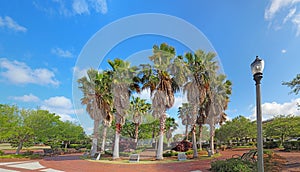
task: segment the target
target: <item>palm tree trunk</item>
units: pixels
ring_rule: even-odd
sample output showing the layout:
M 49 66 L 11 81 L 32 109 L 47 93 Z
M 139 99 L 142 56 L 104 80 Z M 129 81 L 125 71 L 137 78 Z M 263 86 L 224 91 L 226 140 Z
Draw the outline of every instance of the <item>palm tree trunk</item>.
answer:
M 91 156 L 93 157 L 97 151 L 98 142 L 99 130 L 98 131 L 100 120 L 94 120 L 94 132 L 92 142 L 91 152 Z
M 203 132 L 202 134 L 203 126 L 201 125 L 199 125 L 199 140 L 198 138 L 199 142 L 199 149 L 202 150 L 202 138 Z
M 164 113 L 160 118 L 160 132 L 159 137 L 158 146 L 156 154 L 156 159 L 158 160 L 162 160 L 163 158 L 163 142 L 164 134 L 165 124 L 166 116 Z
M 185 140 L 188 141 L 188 124 L 186 124 L 186 128 L 185 132 L 186 138 Z
M 138 137 L 138 133 L 139 123 L 135 123 L 135 140 L 134 140 L 136 144 L 137 147 Z
M 196 139 L 196 135 L 195 128 L 196 128 L 194 124 L 192 127 L 192 136 L 193 150 L 193 158 L 198 158 L 197 146 Z
M 119 159 L 119 146 L 120 136 L 121 128 L 121 124 L 116 124 L 116 128 L 115 139 L 114 148 L 113 155 L 113 159 Z
M 212 117 L 210 124 L 210 148 L 213 156 L 214 152 L 214 117 Z
M 23 145 L 23 140 L 21 140 L 19 144 L 15 154 L 18 155 L 20 154 L 20 150 L 22 149 Z
M 105 152 L 105 145 L 106 139 L 107 129 L 107 125 L 104 125 L 103 131 L 102 140 L 101 152 Z

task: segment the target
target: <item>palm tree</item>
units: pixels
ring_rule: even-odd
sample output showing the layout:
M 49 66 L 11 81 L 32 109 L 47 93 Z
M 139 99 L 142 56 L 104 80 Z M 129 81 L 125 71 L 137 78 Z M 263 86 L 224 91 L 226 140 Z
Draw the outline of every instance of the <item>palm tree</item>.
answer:
M 108 62 L 111 67 L 112 67 L 112 71 L 110 72 L 112 79 L 112 84 L 113 102 L 115 110 L 116 129 L 115 138 L 113 157 L 113 159 L 118 159 L 119 157 L 119 146 L 120 134 L 122 126 L 125 122 L 125 119 L 127 114 L 130 107 L 130 96 L 131 92 L 135 87 L 135 90 L 139 92 L 139 89 L 138 84 L 134 83 L 135 79 L 136 81 L 136 75 L 137 67 L 130 67 L 130 63 L 117 58 L 113 61 L 109 60 Z
M 211 104 L 208 108 L 209 110 L 208 114 L 209 112 L 208 122 L 210 126 L 210 147 L 212 151 L 212 155 L 214 152 L 214 144 L 215 126 L 217 123 L 222 124 L 226 119 L 226 113 L 224 112 L 227 108 L 227 107 L 229 100 L 229 96 L 231 93 L 231 87 L 232 83 L 228 80 L 225 80 L 226 76 L 222 74 L 220 74 L 210 78 L 210 82 L 209 99 L 211 100 Z
M 105 126 L 109 126 L 112 120 L 111 109 L 110 104 L 111 106 L 112 100 L 111 93 L 109 88 L 110 81 L 107 72 L 100 73 L 94 69 L 89 69 L 87 72 L 87 76 L 81 77 L 83 78 L 78 79 L 79 87 L 83 94 L 83 96 L 81 99 L 81 104 L 86 105 L 86 110 L 90 116 L 94 121 L 94 128 L 92 144 L 91 153 L 92 157 L 97 151 L 97 148 L 99 132 L 98 128 L 101 121 L 102 120 Z M 107 133 L 102 134 L 105 136 Z M 102 150 L 105 148 L 103 146 Z M 105 142 L 105 139 L 102 140 Z
M 160 160 L 163 159 L 162 152 L 163 154 L 163 141 L 165 126 L 166 115 L 165 114 L 166 110 L 172 107 L 174 103 L 175 98 L 174 97 L 174 92 L 178 90 L 179 88 L 175 81 L 170 72 L 170 65 L 173 61 L 175 57 L 175 49 L 164 43 L 159 46 L 155 45 L 153 47 L 153 55 L 148 58 L 153 62 L 153 66 L 149 65 L 142 65 L 142 74 L 141 80 L 143 84 L 143 89 L 150 89 L 151 99 L 152 97 L 152 115 L 156 118 L 160 120 L 160 124 L 159 143 L 158 148 L 156 154 L 156 159 Z
M 142 116 L 149 112 L 151 108 L 151 104 L 150 103 L 146 103 L 146 100 L 139 97 L 132 97 L 132 99 L 130 103 L 130 110 L 133 115 L 133 122 L 135 125 L 135 142 L 137 145 L 138 137 L 138 129 L 140 125 L 142 122 Z
M 192 110 L 191 128 L 193 144 L 193 151 L 194 149 L 193 157 L 196 158 L 198 157 L 197 149 L 196 134 L 196 127 L 197 121 L 200 128 L 202 127 L 202 124 L 199 125 L 199 122 L 204 122 L 206 116 L 201 113 L 201 108 L 204 104 L 207 91 L 209 88 L 209 67 L 214 66 L 214 61 L 215 53 L 206 53 L 201 50 L 197 50 L 194 54 L 190 53 L 186 53 L 185 56 L 186 61 L 185 62 L 187 66 L 191 73 L 189 76 L 188 81 L 184 86 L 184 91 L 187 95 L 188 102 L 191 104 Z M 201 131 L 203 129 L 198 129 Z
M 172 133 L 177 129 L 178 125 L 175 121 L 175 119 L 170 117 L 169 116 L 166 120 L 165 127 L 166 132 L 167 144 L 168 144 L 167 147 L 170 147 L 170 140 L 172 137 Z
M 178 113 L 178 117 L 181 118 L 182 122 L 182 125 L 185 125 L 186 129 L 185 127 L 185 140 L 188 140 L 188 136 L 189 130 L 188 132 L 188 127 L 191 122 L 190 123 L 191 119 L 191 107 L 189 103 L 183 103 L 181 107 L 179 107 Z

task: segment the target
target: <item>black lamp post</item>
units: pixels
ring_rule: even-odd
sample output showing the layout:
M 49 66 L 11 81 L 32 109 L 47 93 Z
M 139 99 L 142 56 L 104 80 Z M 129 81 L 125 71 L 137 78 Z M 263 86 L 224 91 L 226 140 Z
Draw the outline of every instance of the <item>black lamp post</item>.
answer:
M 256 105 L 257 125 L 257 141 L 258 159 L 257 164 L 258 172 L 264 172 L 263 153 L 263 146 L 262 127 L 262 122 L 261 103 L 261 99 L 260 82 L 263 76 L 264 62 L 264 61 L 257 56 L 256 57 L 255 61 L 251 64 L 251 68 L 254 79 L 256 83 Z

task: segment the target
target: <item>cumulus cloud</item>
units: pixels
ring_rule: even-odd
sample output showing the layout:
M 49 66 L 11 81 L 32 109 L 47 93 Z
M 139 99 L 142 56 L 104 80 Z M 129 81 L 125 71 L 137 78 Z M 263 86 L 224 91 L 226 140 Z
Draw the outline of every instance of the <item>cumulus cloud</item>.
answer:
M 24 102 L 39 102 L 40 100 L 39 98 L 31 93 L 29 95 L 17 96 L 16 96 L 11 97 L 11 99 Z
M 20 25 L 10 17 L 9 16 L 1 17 L 0 15 L 0 29 L 1 27 L 3 28 L 7 28 L 14 31 L 19 32 L 25 32 L 27 31 L 27 27 L 26 29 L 25 27 Z
M 5 58 L 0 58 L 0 67 L 1 71 L 0 72 L 0 76 L 1 76 L 8 81 L 14 84 L 30 84 L 47 85 L 51 85 L 58 86 L 59 82 L 55 79 L 55 75 L 54 72 L 44 68 L 40 68 L 34 69 L 31 68 L 25 63 L 14 60 L 15 61 L 11 61 Z
M 288 50 L 282 49 L 281 52 L 283 54 L 285 54 L 287 51 Z
M 61 57 L 70 58 L 74 56 L 69 50 L 64 50 L 60 48 L 53 48 L 52 50 L 51 48 L 51 53 Z
M 263 120 L 265 120 L 273 118 L 274 116 L 281 115 L 287 115 L 292 114 L 298 116 L 300 116 L 300 112 L 297 108 L 297 104 L 299 104 L 300 102 L 300 98 L 296 99 L 294 99 L 289 102 L 283 103 L 282 104 L 275 102 L 269 102 L 262 104 L 262 116 Z M 256 107 L 253 107 L 252 111 L 253 113 L 250 117 L 250 119 L 255 120 L 256 118 Z
M 264 16 L 265 20 L 270 22 L 272 26 L 273 23 L 277 23 L 277 25 L 275 25 L 275 29 L 280 29 L 282 25 L 287 23 L 289 22 L 293 24 L 296 29 L 296 36 L 299 36 L 300 34 L 300 13 L 298 10 L 297 12 L 297 7 L 299 7 L 300 0 L 271 0 L 269 5 L 265 10 L 265 14 Z
M 71 100 L 63 96 L 54 96 L 56 97 L 51 97 L 48 99 L 44 100 L 42 104 L 41 109 L 47 110 L 52 113 L 54 113 L 60 116 L 62 121 L 73 121 L 73 122 L 77 121 L 76 119 L 71 117 L 72 114 L 76 114 L 75 113 L 72 106 Z

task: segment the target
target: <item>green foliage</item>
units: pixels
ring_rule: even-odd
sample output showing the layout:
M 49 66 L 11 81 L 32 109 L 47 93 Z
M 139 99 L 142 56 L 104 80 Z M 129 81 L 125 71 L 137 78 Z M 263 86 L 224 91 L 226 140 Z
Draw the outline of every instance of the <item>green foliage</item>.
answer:
M 238 116 L 231 120 L 233 121 L 228 121 L 218 129 L 216 131 L 216 138 L 220 141 L 227 142 L 230 140 L 238 138 L 244 138 L 246 137 L 251 138 L 255 138 L 256 136 L 256 127 L 255 123 L 250 121 L 250 119 L 248 119 L 243 116 Z
M 244 161 L 240 159 L 236 158 L 230 158 L 232 159 L 222 160 L 216 161 L 211 163 L 211 171 L 216 172 L 252 172 L 256 171 L 256 164 L 248 161 Z
M 299 93 L 300 89 L 300 74 L 297 74 L 296 76 L 292 81 L 288 82 L 283 82 L 282 84 L 287 86 L 291 88 L 292 90 L 291 94 L 292 93 L 295 93 L 297 95 Z
M 194 151 L 194 150 L 191 149 L 187 151 L 184 153 L 187 155 L 192 155 Z
M 4 151 L 0 150 L 0 156 L 4 155 Z
M 170 151 L 165 151 L 167 152 L 163 153 L 163 157 L 167 157 L 176 156 L 178 155 L 178 152 L 172 150 Z
M 300 117 L 298 116 L 288 115 L 286 116 L 282 115 L 278 115 L 280 116 L 275 116 L 272 120 L 268 122 L 263 126 L 264 128 L 264 135 L 269 138 L 281 139 L 281 145 L 286 138 L 293 137 L 299 137 L 300 135 Z

